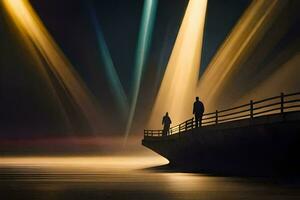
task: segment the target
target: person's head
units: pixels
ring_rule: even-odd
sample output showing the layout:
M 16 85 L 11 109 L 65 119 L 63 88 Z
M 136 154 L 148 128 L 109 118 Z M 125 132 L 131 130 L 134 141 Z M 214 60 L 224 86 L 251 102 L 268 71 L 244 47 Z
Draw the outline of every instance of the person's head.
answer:
M 168 112 L 167 111 L 165 115 L 168 116 Z
M 197 95 L 196 100 L 197 101 L 199 101 L 199 97 Z

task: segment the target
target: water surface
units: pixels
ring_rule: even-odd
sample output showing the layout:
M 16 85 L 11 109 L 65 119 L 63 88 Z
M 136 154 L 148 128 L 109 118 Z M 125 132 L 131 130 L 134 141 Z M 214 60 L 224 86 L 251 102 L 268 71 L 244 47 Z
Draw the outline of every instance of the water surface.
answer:
M 0 199 L 30 199 L 47 200 L 70 199 L 75 200 L 90 199 L 137 199 L 141 200 L 160 199 L 173 199 L 177 200 L 204 199 L 216 200 L 227 199 L 300 199 L 300 184 L 294 179 L 285 180 L 261 178 L 246 178 L 213 176 L 205 174 L 193 173 L 172 172 L 155 170 L 149 170 L 154 166 L 164 165 L 168 162 L 160 157 L 135 157 L 131 156 L 113 157 L 100 157 L 10 157 L 0 158 Z

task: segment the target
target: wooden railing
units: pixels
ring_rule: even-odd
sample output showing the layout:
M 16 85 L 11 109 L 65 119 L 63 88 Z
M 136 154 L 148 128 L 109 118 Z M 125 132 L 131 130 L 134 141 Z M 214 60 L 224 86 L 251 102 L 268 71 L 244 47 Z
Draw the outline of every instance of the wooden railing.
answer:
M 228 109 L 222 110 L 209 113 L 204 113 L 202 121 L 202 126 L 215 125 L 222 123 L 244 119 L 253 118 L 266 115 L 275 114 L 282 114 L 287 112 L 296 111 L 300 111 L 300 92 L 298 93 L 294 93 L 286 94 L 282 93 L 278 96 L 273 97 L 257 101 L 251 100 L 249 103 Z M 197 128 L 196 125 L 195 120 L 192 118 L 180 124 L 170 128 L 168 135 L 180 134 L 180 133 Z M 159 137 L 163 136 L 163 130 L 144 130 L 144 137 Z

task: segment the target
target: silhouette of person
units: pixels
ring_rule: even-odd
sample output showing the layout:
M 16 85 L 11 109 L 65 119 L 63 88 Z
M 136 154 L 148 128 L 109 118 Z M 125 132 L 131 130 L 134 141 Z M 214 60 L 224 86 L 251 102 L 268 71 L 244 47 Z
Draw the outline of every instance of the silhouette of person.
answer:
M 193 113 L 195 117 L 196 127 L 198 127 L 202 125 L 202 118 L 204 111 L 204 105 L 199 99 L 199 97 L 196 97 L 196 101 L 194 102 L 193 109 Z
M 166 112 L 166 113 L 162 120 L 162 124 L 164 125 L 163 130 L 163 136 L 167 136 L 169 133 L 170 128 L 170 124 L 172 123 L 170 118 L 168 114 L 168 112 Z

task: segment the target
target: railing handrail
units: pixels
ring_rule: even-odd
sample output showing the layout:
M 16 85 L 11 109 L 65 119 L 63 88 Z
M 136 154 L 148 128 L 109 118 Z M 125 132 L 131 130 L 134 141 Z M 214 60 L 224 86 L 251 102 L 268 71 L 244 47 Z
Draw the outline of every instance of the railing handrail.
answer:
M 219 113 L 226 112 L 238 109 L 245 107 L 250 105 L 250 103 L 246 103 L 248 104 L 245 104 L 238 106 L 227 109 L 226 109 L 219 111 Z
M 278 113 L 282 113 L 289 112 L 288 109 L 294 109 L 299 108 L 300 112 L 300 105 L 293 105 L 293 103 L 300 103 L 300 98 L 285 100 L 288 98 L 294 97 L 298 95 L 300 96 L 300 92 L 291 93 L 287 94 L 282 93 L 278 96 L 276 96 L 256 101 L 251 100 L 250 103 L 245 104 L 227 109 L 222 110 L 209 113 L 204 113 L 202 123 L 205 126 L 211 125 L 215 125 L 219 123 L 223 123 L 248 118 L 252 118 L 256 117 L 270 114 L 272 112 L 281 111 Z M 187 120 L 170 128 L 169 134 L 171 135 L 179 133 L 196 128 L 196 124 L 193 117 Z M 163 130 L 144 130 L 144 136 L 147 137 L 155 136 L 155 137 L 159 136 L 163 136 Z M 274 102 L 275 100 L 279 100 L 278 102 Z M 266 102 L 271 102 L 267 105 Z M 249 112 L 248 115 L 244 113 Z

